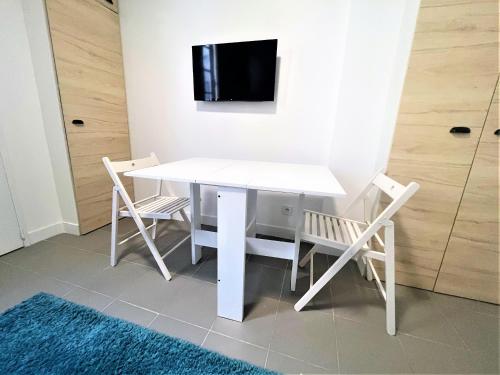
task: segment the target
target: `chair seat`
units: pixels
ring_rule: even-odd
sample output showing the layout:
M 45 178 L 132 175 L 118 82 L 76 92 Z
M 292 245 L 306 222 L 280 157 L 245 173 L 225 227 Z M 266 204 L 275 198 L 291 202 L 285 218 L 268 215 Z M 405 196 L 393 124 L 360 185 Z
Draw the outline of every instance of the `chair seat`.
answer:
M 140 217 L 145 218 L 150 218 L 169 219 L 171 215 L 188 206 L 190 202 L 189 198 L 170 196 L 159 196 L 145 202 L 138 203 L 134 203 L 136 210 Z M 120 216 L 130 217 L 131 215 L 128 210 L 120 210 Z
M 334 242 L 344 247 L 347 247 L 354 243 L 368 227 L 367 223 L 360 222 L 353 220 L 341 218 L 312 211 L 305 210 L 305 217 L 304 230 L 302 234 L 304 239 L 320 243 L 330 242 Z

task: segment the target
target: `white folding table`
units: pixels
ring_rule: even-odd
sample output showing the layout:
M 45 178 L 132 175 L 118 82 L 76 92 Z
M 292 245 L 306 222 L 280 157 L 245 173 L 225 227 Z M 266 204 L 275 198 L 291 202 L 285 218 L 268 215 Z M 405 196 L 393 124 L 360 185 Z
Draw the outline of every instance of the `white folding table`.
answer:
M 128 172 L 124 174 L 131 177 L 179 182 L 186 182 L 190 184 L 191 205 L 192 258 L 193 265 L 201 259 L 201 246 L 216 247 L 218 251 L 217 262 L 217 276 L 218 280 L 217 301 L 218 316 L 238 321 L 243 321 L 245 266 L 245 254 L 262 255 L 292 260 L 294 256 L 294 243 L 255 238 L 256 230 L 256 213 L 257 191 L 261 190 L 297 194 L 300 202 L 305 195 L 339 197 L 346 196 L 343 188 L 326 166 L 299 164 L 204 158 L 192 158 Z M 200 185 L 208 185 L 217 186 L 217 233 L 201 229 Z

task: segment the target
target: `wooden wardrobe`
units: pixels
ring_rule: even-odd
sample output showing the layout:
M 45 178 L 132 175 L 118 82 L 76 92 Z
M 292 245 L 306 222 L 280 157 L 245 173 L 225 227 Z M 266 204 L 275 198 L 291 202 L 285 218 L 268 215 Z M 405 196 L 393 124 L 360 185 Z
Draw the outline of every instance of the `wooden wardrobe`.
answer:
M 397 283 L 490 302 L 499 303 L 498 196 L 498 131 L 498 89 L 494 95 L 498 79 L 498 0 L 422 0 L 388 168 L 388 175 L 403 183 L 416 180 L 422 187 L 396 217 Z
M 80 231 L 83 234 L 109 223 L 111 218 L 111 204 L 112 184 L 101 160 L 103 156 L 108 156 L 113 160 L 131 160 L 120 31 L 117 0 L 46 0 L 46 5 L 62 109 L 68 149 L 71 166 Z M 125 187 L 132 193 L 132 185 L 129 179 Z

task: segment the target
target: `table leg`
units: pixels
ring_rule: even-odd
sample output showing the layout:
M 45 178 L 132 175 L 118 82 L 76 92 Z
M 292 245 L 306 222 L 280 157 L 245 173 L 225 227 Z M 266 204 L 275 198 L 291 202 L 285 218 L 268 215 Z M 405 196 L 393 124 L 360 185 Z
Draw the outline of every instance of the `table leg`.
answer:
M 252 189 L 248 189 L 247 192 L 247 230 L 248 228 L 247 235 L 249 237 L 256 237 L 256 226 L 257 204 L 257 190 Z
M 246 243 L 247 195 L 247 190 L 239 188 L 219 187 L 217 194 L 217 223 L 218 227 L 217 242 L 217 273 L 218 277 L 217 306 L 218 316 L 238 321 L 243 320 Z
M 201 229 L 201 204 L 200 189 L 200 185 L 195 183 L 190 183 L 190 198 L 191 220 L 191 241 L 192 263 L 194 265 L 200 260 L 201 256 L 201 246 L 196 244 L 196 236 L 195 234 L 196 230 Z

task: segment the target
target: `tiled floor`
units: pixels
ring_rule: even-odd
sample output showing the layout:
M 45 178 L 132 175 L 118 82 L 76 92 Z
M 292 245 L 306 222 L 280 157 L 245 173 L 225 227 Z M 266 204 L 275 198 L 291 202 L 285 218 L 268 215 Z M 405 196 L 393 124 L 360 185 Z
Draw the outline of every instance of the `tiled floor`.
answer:
M 183 338 L 201 346 L 275 370 L 294 373 L 498 373 L 500 311 L 498 306 L 447 296 L 405 287 L 397 287 L 398 334 L 394 337 L 386 335 L 384 305 L 374 285 L 362 279 L 352 263 L 319 294 L 307 311 L 294 312 L 293 305 L 309 286 L 307 269 L 301 272 L 296 294 L 289 291 L 290 270 L 287 261 L 251 256 L 247 260 L 246 291 L 246 318 L 242 324 L 216 317 L 216 252 L 212 249 L 204 249 L 202 262 L 195 266 L 190 264 L 189 243 L 185 244 L 167 258 L 167 265 L 175 275 L 169 283 L 162 278 L 141 239 L 137 238 L 120 250 L 121 258 L 116 268 L 109 267 L 109 228 L 104 228 L 81 237 L 61 235 L 0 257 L 0 312 L 40 291 L 45 291 L 167 334 Z M 171 233 L 158 239 L 159 248 L 164 252 L 186 234 L 178 223 L 167 223 Z M 334 258 L 317 256 L 315 269 L 319 274 Z M 132 223 L 121 220 L 121 232 L 133 229 Z

